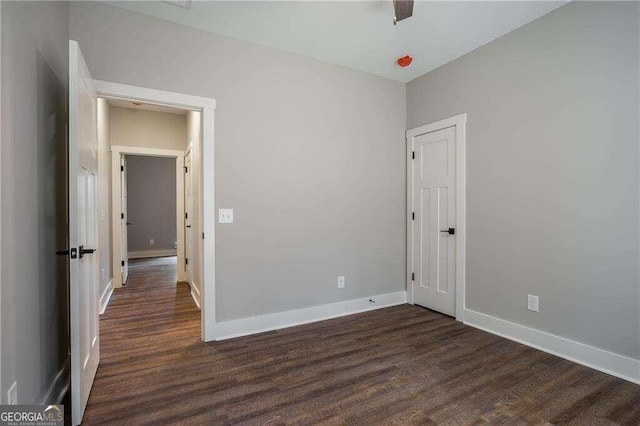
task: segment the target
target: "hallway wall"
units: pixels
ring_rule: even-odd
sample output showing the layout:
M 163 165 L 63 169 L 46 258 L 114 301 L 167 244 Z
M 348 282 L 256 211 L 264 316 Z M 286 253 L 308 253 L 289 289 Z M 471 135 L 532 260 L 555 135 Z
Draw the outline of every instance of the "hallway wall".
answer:
M 113 277 L 112 259 L 113 255 L 111 248 L 113 238 L 112 234 L 111 205 L 111 172 L 110 129 L 110 113 L 111 107 L 106 99 L 99 98 L 97 103 L 98 151 L 98 209 L 99 215 L 98 234 L 98 250 L 100 274 L 100 278 L 99 295 L 107 296 L 105 293 L 108 289 L 110 283 Z
M 140 252 L 161 251 L 168 255 L 171 252 L 176 253 L 175 245 L 177 241 L 176 216 L 176 158 L 168 158 L 128 155 L 125 156 L 127 164 L 127 184 L 128 190 L 127 219 L 130 224 L 128 228 L 128 242 L 129 258 L 136 257 Z M 152 245 L 150 240 L 154 240 Z
M 186 114 L 178 114 L 154 111 L 141 110 L 112 106 L 110 116 L 111 145 L 118 145 L 174 150 L 184 150 L 186 146 Z
M 175 150 L 184 150 L 187 143 L 187 112 L 174 113 L 158 111 L 151 111 L 110 105 L 109 100 L 99 98 L 98 107 L 98 139 L 99 153 L 98 157 L 100 173 L 99 202 L 100 222 L 99 220 L 100 250 L 100 295 L 106 294 L 109 285 L 113 278 L 112 249 L 113 240 L 111 196 L 112 192 L 111 161 L 111 146 L 115 145 Z M 136 237 L 136 251 L 158 249 L 157 245 L 150 246 L 149 239 L 155 237 L 147 235 L 143 237 Z M 174 209 L 173 237 L 163 232 L 161 237 L 163 249 L 174 250 L 173 245 L 175 238 L 175 206 Z M 147 248 L 143 250 L 142 241 L 146 239 Z M 139 226 L 145 221 L 135 219 Z M 173 187 L 175 193 L 175 181 Z

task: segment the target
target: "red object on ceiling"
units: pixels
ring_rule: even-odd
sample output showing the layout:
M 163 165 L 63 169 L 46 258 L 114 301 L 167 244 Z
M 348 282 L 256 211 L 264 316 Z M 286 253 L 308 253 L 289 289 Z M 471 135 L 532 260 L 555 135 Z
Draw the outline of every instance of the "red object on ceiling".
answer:
M 408 66 L 412 63 L 413 59 L 410 55 L 405 55 L 407 56 L 402 57 L 397 60 L 398 65 L 403 68 Z

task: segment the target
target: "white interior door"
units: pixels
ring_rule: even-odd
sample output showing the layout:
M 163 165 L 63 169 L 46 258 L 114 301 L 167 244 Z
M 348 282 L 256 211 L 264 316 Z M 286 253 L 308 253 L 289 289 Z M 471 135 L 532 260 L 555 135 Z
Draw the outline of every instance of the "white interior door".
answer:
M 456 287 L 456 235 L 455 231 L 456 211 L 456 136 L 455 126 L 443 129 L 413 136 L 408 141 L 414 158 L 413 162 L 412 193 L 414 214 L 412 222 L 413 258 L 413 299 L 414 303 L 455 317 Z
M 185 168 L 185 266 L 186 278 L 189 283 L 193 285 L 193 269 L 194 259 L 193 255 L 194 251 L 193 242 L 194 242 L 193 235 L 194 228 L 193 227 L 193 194 L 191 158 L 192 149 L 189 149 L 185 156 L 184 162 Z
M 129 227 L 127 208 L 128 204 L 127 181 L 127 165 L 125 156 L 121 154 L 121 177 L 120 181 L 121 189 L 121 209 L 122 209 L 120 222 L 121 234 L 121 241 L 122 269 L 121 267 L 122 275 L 122 284 L 125 285 L 128 278 L 128 225 Z
M 69 214 L 70 264 L 70 321 L 71 343 L 71 389 L 72 421 L 74 425 L 80 424 L 98 366 L 99 360 L 99 351 L 98 264 L 96 255 L 98 218 L 97 211 L 97 101 L 96 94 L 92 87 L 91 77 L 78 45 L 75 41 L 70 41 L 69 48 Z

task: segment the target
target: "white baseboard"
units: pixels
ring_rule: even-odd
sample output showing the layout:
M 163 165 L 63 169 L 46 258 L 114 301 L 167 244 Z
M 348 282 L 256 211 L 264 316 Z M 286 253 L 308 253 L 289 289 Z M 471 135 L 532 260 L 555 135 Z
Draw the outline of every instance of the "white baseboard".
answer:
M 195 303 L 199 309 L 201 309 L 200 300 L 200 292 L 198 288 L 196 287 L 194 283 L 189 283 L 189 284 L 191 291 L 191 295 Z
M 100 309 L 99 313 L 102 314 L 104 313 L 108 304 L 113 293 L 113 280 L 111 280 L 106 287 L 102 294 L 100 298 L 100 306 L 99 304 Z
M 495 317 L 467 309 L 464 310 L 464 320 L 465 324 L 526 345 L 606 373 L 640 385 L 640 360 L 634 359 L 555 335 Z
M 53 380 L 47 391 L 43 396 L 40 402 L 41 405 L 56 405 L 61 403 L 66 393 L 69 389 L 70 383 L 70 355 L 65 361 L 61 368 Z
M 157 257 L 176 256 L 177 254 L 177 249 L 169 249 L 167 250 L 154 250 L 142 251 L 128 252 L 128 259 L 147 258 Z
M 299 325 L 348 315 L 407 303 L 407 291 L 401 291 L 392 293 L 383 294 L 357 299 L 311 307 L 235 320 L 220 322 L 216 324 L 216 340 L 222 340 L 275 330 Z

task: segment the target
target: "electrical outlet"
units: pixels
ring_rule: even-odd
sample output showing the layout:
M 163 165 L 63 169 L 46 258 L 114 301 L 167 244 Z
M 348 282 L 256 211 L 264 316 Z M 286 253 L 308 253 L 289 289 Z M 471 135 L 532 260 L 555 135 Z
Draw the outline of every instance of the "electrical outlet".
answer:
M 343 276 L 339 276 L 338 279 L 338 288 L 344 288 L 345 286 L 345 277 Z
M 18 404 L 17 399 L 17 382 L 14 382 L 9 389 L 7 393 L 7 401 L 8 405 L 16 405 Z
M 149 242 L 150 245 L 154 245 L 155 244 L 155 240 L 154 239 L 150 239 Z
M 527 309 L 535 312 L 539 312 L 539 300 L 538 296 L 528 294 L 527 297 Z

